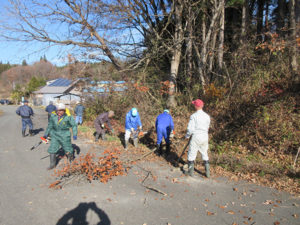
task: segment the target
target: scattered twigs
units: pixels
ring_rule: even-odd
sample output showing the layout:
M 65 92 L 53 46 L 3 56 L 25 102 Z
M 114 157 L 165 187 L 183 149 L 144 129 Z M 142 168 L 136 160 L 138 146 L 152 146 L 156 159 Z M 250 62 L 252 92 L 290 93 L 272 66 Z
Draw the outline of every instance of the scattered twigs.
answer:
M 296 164 L 298 156 L 299 156 L 300 147 L 299 147 L 296 155 L 295 158 L 293 165 L 293 169 L 295 169 Z
M 140 157 L 133 160 L 128 160 L 123 163 L 125 164 L 135 162 L 140 160 L 144 158 L 153 153 L 156 149 L 157 148 L 155 148 L 151 150 Z
M 152 186 L 143 185 L 144 187 L 148 189 L 156 192 L 161 194 L 165 196 L 167 196 L 167 194 L 163 192 L 158 189 L 151 187 Z
M 59 179 L 59 183 L 56 181 L 49 186 L 51 188 L 56 188 L 57 184 L 61 187 L 67 184 L 72 183 L 77 181 L 78 183 L 82 180 L 90 182 L 94 180 L 98 180 L 101 182 L 105 183 L 113 177 L 115 176 L 124 175 L 126 172 L 122 162 L 119 159 L 120 152 L 116 149 L 114 150 L 105 150 L 102 154 L 102 156 L 96 157 L 96 155 L 88 153 L 85 155 L 81 155 L 76 159 L 72 161 L 72 163 L 65 162 L 61 168 L 54 171 L 54 175 Z
M 145 182 L 151 174 L 152 178 L 153 176 L 152 172 L 145 169 L 139 166 L 138 166 L 139 168 L 147 172 L 147 175 L 146 176 L 141 183 L 142 186 L 148 189 L 163 195 L 166 196 L 168 195 L 164 192 L 158 189 L 148 185 L 145 185 Z

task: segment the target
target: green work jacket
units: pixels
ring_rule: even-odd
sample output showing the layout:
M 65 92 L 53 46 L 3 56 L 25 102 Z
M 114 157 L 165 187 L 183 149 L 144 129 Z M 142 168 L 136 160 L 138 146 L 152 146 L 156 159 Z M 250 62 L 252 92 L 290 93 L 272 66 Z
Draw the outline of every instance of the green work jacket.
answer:
M 77 136 L 77 125 L 73 117 L 65 114 L 60 120 L 59 122 L 57 114 L 52 114 L 49 120 L 48 126 L 46 130 L 45 135 L 51 135 L 51 139 L 56 138 L 61 139 L 61 141 L 65 140 L 70 138 L 71 134 L 70 132 L 70 128 L 72 128 L 73 134 L 73 136 Z

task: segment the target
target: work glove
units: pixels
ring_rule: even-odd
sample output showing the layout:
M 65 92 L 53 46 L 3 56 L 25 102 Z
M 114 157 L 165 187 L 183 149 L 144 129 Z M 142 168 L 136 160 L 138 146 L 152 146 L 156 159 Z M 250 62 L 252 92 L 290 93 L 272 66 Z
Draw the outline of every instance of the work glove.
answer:
M 105 125 L 103 124 L 100 125 L 102 126 L 100 127 L 105 128 Z
M 174 131 L 172 130 L 170 134 L 170 138 L 174 138 Z
M 73 140 L 77 140 L 77 136 L 73 136 Z

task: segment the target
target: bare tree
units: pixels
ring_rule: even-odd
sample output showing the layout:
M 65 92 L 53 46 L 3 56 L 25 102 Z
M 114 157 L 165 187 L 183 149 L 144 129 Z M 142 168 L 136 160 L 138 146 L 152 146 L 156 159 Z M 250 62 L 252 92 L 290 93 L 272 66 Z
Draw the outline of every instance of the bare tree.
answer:
M 9 0 L 11 6 L 8 10 L 11 20 L 2 21 L 0 27 L 7 32 L 0 34 L 6 39 L 11 40 L 29 42 L 39 42 L 46 43 L 50 45 L 57 44 L 55 45 L 73 46 L 86 49 L 86 51 L 98 51 L 98 54 L 106 56 L 114 64 L 117 69 L 121 69 L 121 66 L 115 55 L 113 47 L 113 39 L 105 33 L 113 29 L 109 26 L 110 12 L 116 9 L 113 4 L 105 4 L 106 1 L 90 0 L 55 0 L 51 1 L 27 0 Z M 101 7 L 101 12 L 98 11 Z
M 290 0 L 289 4 L 290 14 L 290 28 L 291 32 L 290 37 L 292 46 L 291 47 L 291 65 L 294 77 L 296 81 L 299 81 L 299 75 L 297 59 L 297 52 L 296 31 L 296 25 L 295 4 L 295 0 Z
M 205 86 L 207 82 L 207 60 L 210 52 L 208 51 L 209 43 L 214 42 L 214 33 L 219 31 L 216 28 L 217 24 L 218 26 L 217 20 L 220 16 L 224 5 L 221 0 L 221 1 L 214 0 L 213 3 L 214 10 L 212 10 L 212 15 L 210 19 L 208 19 L 206 15 L 204 16 L 203 17 L 204 21 L 202 21 L 202 42 L 200 43 L 196 43 L 194 44 L 194 48 L 196 53 L 198 69 L 200 78 L 203 87 L 204 86 Z M 223 44 L 222 46 L 222 51 L 223 49 Z M 200 50 L 201 47 L 201 52 Z
M 218 56 L 218 63 L 219 69 L 221 69 L 223 68 L 223 64 L 224 46 L 224 38 L 225 20 L 225 0 L 220 0 L 220 5 L 221 9 L 220 16 L 220 24 L 219 39 Z
M 242 24 L 241 31 L 242 35 L 241 33 L 242 38 L 241 39 L 242 43 L 244 42 L 248 32 L 247 31 L 249 24 L 249 0 L 245 0 L 243 5 L 242 8 Z

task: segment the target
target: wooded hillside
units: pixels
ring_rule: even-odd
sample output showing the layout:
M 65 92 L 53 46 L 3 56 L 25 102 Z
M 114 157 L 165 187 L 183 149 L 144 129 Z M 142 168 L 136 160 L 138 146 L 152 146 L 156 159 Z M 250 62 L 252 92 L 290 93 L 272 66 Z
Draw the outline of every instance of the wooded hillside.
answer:
M 299 0 L 206 0 L 202 1 L 180 0 L 116 0 L 112 1 L 60 0 L 43 4 L 31 0 L 23 1 L 11 0 L 11 12 L 20 23 L 13 26 L 4 23 L 0 26 L 11 32 L 7 39 L 32 41 L 72 46 L 89 60 L 100 62 L 100 64 L 82 64 L 71 59 L 69 66 L 60 71 L 62 76 L 89 76 L 101 80 L 103 73 L 109 79 L 128 79 L 136 82 L 124 96 L 113 95 L 104 101 L 100 99 L 88 103 L 86 119 L 92 119 L 101 111 L 112 109 L 116 111 L 117 118 L 121 120 L 123 115 L 130 107 L 137 106 L 146 122 L 153 121 L 156 115 L 164 108 L 169 107 L 177 120 L 178 133 L 183 135 L 188 117 L 192 112 L 190 104 L 192 99 L 201 98 L 205 103 L 205 109 L 213 118 L 211 133 L 211 149 L 214 154 L 215 163 L 229 170 L 241 173 L 248 171 L 271 180 L 278 176 L 284 176 L 288 179 L 299 179 L 299 164 L 293 165 L 293 160 L 300 145 L 299 90 L 300 7 Z M 69 28 L 62 31 L 60 36 L 55 35 L 49 27 L 43 25 L 54 21 L 53 26 L 63 25 Z M 12 80 L 4 71 L 1 76 L 11 84 Z M 12 73 L 24 67 L 14 67 L 6 72 Z M 54 74 L 53 67 L 49 66 L 48 75 Z M 25 78 L 21 76 L 17 78 L 21 81 Z M 149 122 L 148 127 L 153 125 Z

